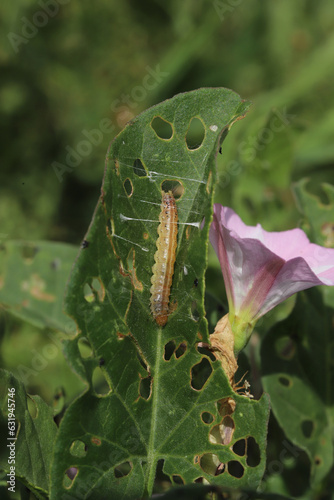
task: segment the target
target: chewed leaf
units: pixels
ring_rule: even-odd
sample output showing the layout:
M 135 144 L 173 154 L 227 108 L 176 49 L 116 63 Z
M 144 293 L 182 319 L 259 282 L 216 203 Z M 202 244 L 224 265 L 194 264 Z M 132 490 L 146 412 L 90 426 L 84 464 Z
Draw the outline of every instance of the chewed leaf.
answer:
M 10 465 L 15 464 L 15 475 L 17 480 L 28 486 L 38 499 L 46 499 L 49 488 L 49 471 L 54 441 L 57 433 L 57 427 L 53 419 L 53 410 L 38 396 L 28 396 L 25 391 L 23 383 L 18 381 L 12 374 L 4 370 L 0 370 L 0 400 L 1 410 L 0 415 L 1 437 L 3 441 L 0 448 L 0 468 L 7 473 L 11 472 Z M 13 409 L 11 414 L 8 409 Z M 15 421 L 10 419 L 15 417 Z M 14 462 L 9 461 L 14 458 Z M 6 446 L 10 444 L 11 448 Z M 18 489 L 18 483 L 15 488 Z
M 300 210 L 307 220 L 311 234 L 312 240 L 319 245 L 329 248 L 334 248 L 334 222 L 333 218 L 334 204 L 334 187 L 329 184 L 323 184 L 322 187 L 325 194 L 327 195 L 329 203 L 327 204 L 322 203 L 318 198 L 308 192 L 307 189 L 308 179 L 303 179 L 293 185 L 294 191 Z
M 59 330 L 68 334 L 75 334 L 75 323 L 63 313 L 63 297 L 67 280 L 74 260 L 78 252 L 76 247 L 68 244 L 43 241 L 37 242 L 7 241 L 0 244 L 0 302 L 8 311 L 40 328 L 48 327 Z
M 322 482 L 333 466 L 333 440 L 332 431 L 334 419 L 333 408 L 333 390 L 334 370 L 329 353 L 333 353 L 334 343 L 332 320 L 333 316 L 333 309 L 324 306 L 320 293 L 316 289 L 299 294 L 295 308 L 290 316 L 284 321 L 276 325 L 268 333 L 262 345 L 262 367 L 264 388 L 269 392 L 273 411 L 286 436 L 295 444 L 306 451 L 309 457 L 311 465 L 311 482 L 315 488 Z
M 322 203 L 320 199 L 308 192 L 308 179 L 303 179 L 293 185 L 293 189 L 299 209 L 305 218 L 305 229 L 309 234 L 311 240 L 318 244 L 327 248 L 334 248 L 334 187 L 329 184 L 322 184 L 322 189 L 329 203 Z M 324 297 L 326 305 L 334 306 L 334 287 L 324 287 Z
M 253 401 L 233 393 L 219 362 L 198 351 L 197 342 L 208 342 L 208 330 L 204 307 L 204 282 L 209 224 L 211 219 L 213 190 L 216 180 L 215 157 L 220 146 L 221 134 L 246 112 L 248 105 L 228 89 L 201 89 L 197 91 L 179 95 L 146 111 L 128 124 L 112 143 L 108 152 L 102 193 L 86 238 L 91 244 L 79 256 L 73 271 L 66 298 L 67 312 L 77 323 L 80 334 L 66 345 L 67 356 L 78 373 L 89 381 L 89 390 L 72 404 L 63 419 L 56 448 L 52 474 L 52 499 L 94 492 L 94 498 L 110 497 L 132 499 L 151 494 L 158 462 L 164 461 L 163 471 L 172 481 L 191 482 L 201 477 L 210 482 L 232 485 L 257 485 L 264 470 L 266 425 L 268 414 L 268 400 Z M 231 396 L 235 397 L 234 432 L 230 431 L 231 443 L 252 434 L 260 449 L 261 458 L 255 467 L 247 467 L 246 457 L 237 457 L 218 435 L 211 439 L 211 429 L 222 423 L 221 400 Z M 152 294 L 159 305 L 163 303 L 165 317 L 158 322 L 152 313 Z M 161 216 L 163 193 L 171 193 L 174 208 Z M 158 261 L 164 260 L 168 272 L 163 265 L 155 268 L 157 288 L 151 293 L 152 279 L 156 251 Z M 205 464 L 205 456 L 212 453 L 216 458 L 220 474 Z M 78 342 L 83 338 L 89 347 L 90 356 L 79 357 Z M 83 443 L 85 454 L 72 456 L 71 449 L 78 442 Z M 190 126 L 196 117 L 205 131 L 194 138 L 198 131 Z M 77 472 L 70 481 L 63 482 L 64 473 L 74 467 Z M 212 415 L 210 426 L 202 419 L 203 412 Z M 158 230 L 163 240 L 157 245 L 158 228 L 161 223 L 167 226 Z M 224 468 L 221 464 L 237 461 L 241 467 L 231 465 Z M 171 221 L 177 224 L 177 232 L 172 230 Z M 168 283 L 168 297 L 163 288 Z M 100 379 L 95 378 L 98 366 Z

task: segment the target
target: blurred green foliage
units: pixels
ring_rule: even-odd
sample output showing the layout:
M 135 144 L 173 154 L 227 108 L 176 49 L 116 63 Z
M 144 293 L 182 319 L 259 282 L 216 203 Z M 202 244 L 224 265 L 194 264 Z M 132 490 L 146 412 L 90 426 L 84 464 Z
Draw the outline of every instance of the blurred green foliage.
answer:
M 150 106 L 181 92 L 204 86 L 226 86 L 254 104 L 245 119 L 233 127 L 217 160 L 220 180 L 216 188 L 216 200 L 234 208 L 247 224 L 261 223 L 266 230 L 281 230 L 304 225 L 304 216 L 298 211 L 291 188 L 292 183 L 308 176 L 307 190 L 328 204 L 327 193 L 320 188 L 323 181 L 334 184 L 334 86 L 334 3 L 330 0 L 287 0 L 260 2 L 253 0 L 172 1 L 98 0 L 94 2 L 17 0 L 0 4 L 2 40 L 0 46 L 0 130 L 2 146 L 0 178 L 0 240 L 55 240 L 79 245 L 89 224 L 100 190 L 108 144 L 128 120 Z M 45 343 L 45 332 L 3 315 L 0 324 L 3 366 L 12 370 L 17 362 L 9 353 L 19 348 L 17 360 L 30 367 L 32 360 L 31 348 L 41 351 Z M 70 400 L 81 387 L 73 375 L 66 376 L 61 354 L 27 386 L 51 403 L 56 386 L 51 380 L 57 371 L 62 370 L 61 385 L 66 377 Z M 217 259 L 211 254 L 208 274 L 209 291 L 221 300 L 224 292 Z M 293 300 L 259 326 L 259 333 L 277 317 L 287 316 Z
M 225 86 L 252 100 L 253 107 L 246 120 L 233 130 L 218 163 L 219 170 L 224 171 L 232 160 L 240 160 L 243 175 L 232 174 L 229 186 L 216 190 L 219 199 L 232 205 L 252 222 L 260 219 L 267 229 L 292 227 L 299 221 L 289 189 L 290 180 L 306 175 L 318 180 L 334 180 L 331 167 L 334 154 L 333 139 L 333 100 L 334 4 L 329 0 L 314 2 L 308 0 L 269 2 L 220 0 L 191 2 L 133 1 L 122 2 L 99 0 L 93 4 L 73 1 L 56 3 L 57 15 L 48 15 L 37 2 L 26 0 L 2 3 L 0 10 L 4 38 L 0 49 L 1 80 L 0 89 L 0 127 L 2 144 L 0 231 L 12 239 L 51 239 L 79 243 L 88 224 L 99 193 L 108 143 L 130 118 L 150 106 L 179 92 L 205 86 Z M 67 146 L 76 150 L 85 137 L 81 131 L 98 129 L 102 119 L 110 119 L 115 127 L 114 133 L 104 133 L 101 142 L 88 155 L 82 155 L 80 164 L 64 174 L 60 183 L 52 167 L 53 161 L 66 164 Z M 260 138 L 274 108 L 292 116 L 284 129 L 270 140 L 268 134 Z M 161 74 L 155 79 L 146 77 L 158 67 Z M 241 141 L 247 144 L 238 152 Z M 275 187 L 284 172 L 284 180 Z M 12 35 L 24 37 L 17 41 Z

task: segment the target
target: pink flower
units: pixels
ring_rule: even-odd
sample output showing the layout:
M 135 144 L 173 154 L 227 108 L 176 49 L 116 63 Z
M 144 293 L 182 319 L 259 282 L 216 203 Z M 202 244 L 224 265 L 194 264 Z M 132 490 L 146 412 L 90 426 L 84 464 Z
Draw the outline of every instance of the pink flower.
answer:
M 247 342 L 255 323 L 259 318 L 278 304 L 297 292 L 318 285 L 334 285 L 334 249 L 329 249 L 310 243 L 305 233 L 300 229 L 296 229 L 279 232 L 267 232 L 260 225 L 254 226 L 246 226 L 237 214 L 230 208 L 215 204 L 213 219 L 210 230 L 210 240 L 220 261 L 226 289 L 229 306 L 229 317 L 232 328 L 235 334 L 235 350 L 239 351 Z

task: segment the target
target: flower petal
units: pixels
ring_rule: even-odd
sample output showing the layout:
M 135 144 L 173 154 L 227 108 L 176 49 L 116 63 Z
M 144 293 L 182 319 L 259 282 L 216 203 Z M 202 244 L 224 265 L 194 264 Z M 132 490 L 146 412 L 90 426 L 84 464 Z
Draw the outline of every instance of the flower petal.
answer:
M 213 221 L 210 230 L 210 240 L 213 245 L 221 264 L 229 304 L 230 312 L 251 322 L 256 320 L 279 303 L 299 291 L 319 284 L 334 285 L 334 249 L 329 249 L 310 243 L 305 233 L 299 229 L 280 232 L 267 232 L 260 225 L 248 227 L 232 209 L 215 203 Z

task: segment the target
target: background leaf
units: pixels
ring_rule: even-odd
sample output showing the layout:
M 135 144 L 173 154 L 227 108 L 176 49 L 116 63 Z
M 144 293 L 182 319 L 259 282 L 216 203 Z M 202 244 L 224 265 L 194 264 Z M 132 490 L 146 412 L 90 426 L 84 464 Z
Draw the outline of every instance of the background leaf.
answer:
M 241 488 L 237 490 L 209 485 L 200 485 L 190 485 L 172 489 L 165 494 L 154 498 L 158 498 L 161 500 L 221 500 L 242 500 L 246 498 L 249 500 L 291 500 L 287 496 L 276 494 L 260 492 Z
M 277 324 L 269 331 L 262 344 L 261 354 L 264 388 L 270 395 L 273 412 L 287 437 L 295 444 L 307 452 L 311 463 L 311 485 L 316 490 L 333 467 L 333 396 L 334 368 L 332 355 L 334 346 L 333 323 L 333 309 L 325 306 L 318 290 L 309 290 L 298 295 L 297 303 L 291 315 L 285 320 Z
M 67 333 L 75 333 L 75 323 L 63 313 L 63 298 L 67 279 L 78 251 L 75 246 L 61 243 L 41 241 L 37 242 L 7 241 L 0 244 L 0 302 L 10 313 L 27 321 L 40 328 L 48 327 Z
M 16 456 L 15 467 L 16 477 L 34 493 L 37 499 L 43 499 L 48 498 L 49 484 L 49 472 L 54 442 L 57 431 L 57 427 L 53 419 L 53 412 L 39 396 L 30 396 L 26 394 L 23 384 L 10 373 L 4 370 L 0 370 L 0 398 L 1 408 L 0 423 L 1 429 L 0 466 L 5 473 L 9 472 L 8 458 L 9 454 L 7 437 L 9 437 L 7 423 L 8 389 L 15 388 L 15 404 L 16 432 L 15 452 Z M 16 483 L 16 492 L 19 487 Z
M 297 203 L 299 209 L 303 216 L 303 228 L 308 235 L 311 241 L 327 248 L 334 248 L 334 186 L 327 183 L 322 184 L 321 198 L 312 194 L 308 191 L 310 184 L 309 179 L 302 179 L 298 182 L 293 184 L 293 190 Z M 334 287 L 325 286 L 321 287 L 326 305 L 334 307 Z
M 214 361 L 209 354 L 200 352 L 197 347 L 198 341 L 209 341 L 204 308 L 204 278 L 213 189 L 216 177 L 214 161 L 222 132 L 227 130 L 235 120 L 243 116 L 248 106 L 232 91 L 225 89 L 200 89 L 193 92 L 179 95 L 148 110 L 127 125 L 111 145 L 108 155 L 102 194 L 91 225 L 85 238 L 89 244 L 80 254 L 73 271 L 66 299 L 67 312 L 77 321 L 80 334 L 73 340 L 67 342 L 67 354 L 73 367 L 90 382 L 90 390 L 71 405 L 62 421 L 53 465 L 51 498 L 56 499 L 67 491 L 69 496 L 94 494 L 96 499 L 109 495 L 130 499 L 152 492 L 158 461 L 164 461 L 163 472 L 173 482 L 176 475 L 188 483 L 200 478 L 220 484 L 257 486 L 264 471 L 268 401 L 266 397 L 256 401 L 234 394 L 218 361 Z M 150 312 L 150 281 L 156 244 L 162 190 L 169 190 L 174 185 L 179 217 L 178 245 L 171 297 L 175 308 L 163 330 L 158 328 Z M 244 454 L 238 455 L 228 446 L 209 442 L 209 434 L 223 419 L 216 402 L 231 395 L 238 405 L 232 417 L 233 443 L 244 440 Z M 78 343 L 84 339 L 91 348 L 91 356 L 78 362 Z M 257 463 L 251 463 L 247 444 L 251 436 L 258 453 Z M 66 472 L 71 466 L 79 470 L 72 483 L 68 484 Z M 194 118 L 198 118 L 197 126 L 205 132 L 198 135 L 198 127 L 190 137 L 191 123 Z M 215 476 L 217 465 L 215 461 L 226 464 L 221 475 Z M 158 131 L 154 131 L 157 116 L 165 121 Z M 85 453 L 80 457 L 72 450 L 81 445 Z M 204 422 L 203 412 L 211 416 L 210 424 Z M 186 145 L 191 138 L 194 149 Z

